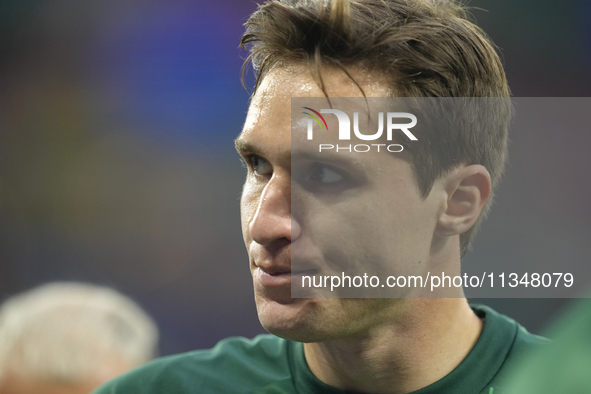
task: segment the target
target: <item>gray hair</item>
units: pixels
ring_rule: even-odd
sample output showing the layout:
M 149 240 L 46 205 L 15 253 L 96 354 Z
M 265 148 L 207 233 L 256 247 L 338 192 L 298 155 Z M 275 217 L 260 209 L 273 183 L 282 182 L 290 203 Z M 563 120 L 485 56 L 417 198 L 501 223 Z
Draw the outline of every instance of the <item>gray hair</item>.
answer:
M 106 374 L 110 363 L 117 361 L 125 363 L 132 367 L 141 365 L 155 356 L 159 331 L 154 322 L 134 301 L 112 289 L 88 284 L 68 282 L 59 282 L 44 285 L 8 299 L 0 308 L 0 372 L 6 369 L 28 378 L 67 383 L 74 383 Z

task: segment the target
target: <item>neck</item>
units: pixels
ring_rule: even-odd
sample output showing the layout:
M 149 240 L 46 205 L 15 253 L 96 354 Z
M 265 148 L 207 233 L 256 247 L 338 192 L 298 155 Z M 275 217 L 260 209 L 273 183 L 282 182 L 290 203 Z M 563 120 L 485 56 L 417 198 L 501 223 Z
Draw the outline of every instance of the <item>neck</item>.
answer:
M 405 300 L 405 309 L 414 313 L 402 313 L 393 321 L 374 328 L 360 336 L 319 343 L 308 343 L 304 345 L 306 360 L 314 375 L 328 385 L 346 390 L 377 393 L 408 393 L 427 386 L 439 380 L 457 367 L 470 351 L 479 337 L 482 327 L 482 322 L 471 310 L 465 298 L 414 298 Z

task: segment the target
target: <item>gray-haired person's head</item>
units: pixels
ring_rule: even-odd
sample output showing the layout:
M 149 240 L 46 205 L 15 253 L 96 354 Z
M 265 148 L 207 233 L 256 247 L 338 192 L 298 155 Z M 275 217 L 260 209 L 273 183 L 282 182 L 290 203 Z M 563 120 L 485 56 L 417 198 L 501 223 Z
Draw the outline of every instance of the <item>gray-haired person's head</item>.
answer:
M 100 383 L 152 359 L 156 352 L 158 333 L 155 323 L 135 302 L 118 292 L 109 288 L 89 284 L 64 282 L 48 284 L 10 298 L 0 306 L 0 375 L 16 377 L 25 381 L 49 382 L 58 384 L 73 385 L 90 381 Z

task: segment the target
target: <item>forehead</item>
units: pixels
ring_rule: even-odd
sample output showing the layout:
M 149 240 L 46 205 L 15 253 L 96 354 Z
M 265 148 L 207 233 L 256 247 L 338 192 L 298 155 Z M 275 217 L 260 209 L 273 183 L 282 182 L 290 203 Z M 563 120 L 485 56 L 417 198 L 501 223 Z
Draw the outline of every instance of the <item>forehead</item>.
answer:
M 381 97 L 393 95 L 388 79 L 381 73 L 360 65 L 351 66 L 344 69 L 334 66 L 327 65 L 322 67 L 319 72 L 312 73 L 309 66 L 299 63 L 291 63 L 289 64 L 278 64 L 270 70 L 264 78 L 254 98 L 261 98 L 267 94 L 284 94 L 290 97 L 320 97 L 325 95 L 319 85 L 323 84 L 329 97 L 363 97 L 360 86 L 368 97 Z
M 291 97 L 324 97 L 325 93 L 320 87 L 320 78 L 312 75 L 308 66 L 300 64 L 277 65 L 265 76 L 251 102 L 243 130 L 237 141 L 237 148 L 247 143 L 252 144 L 268 137 L 276 139 L 281 138 L 281 134 L 289 134 L 291 118 Z M 368 97 L 387 97 L 395 95 L 386 77 L 380 74 L 359 66 L 348 68 L 346 72 L 338 68 L 326 66 L 321 70 L 322 83 L 328 97 L 363 97 L 363 92 Z

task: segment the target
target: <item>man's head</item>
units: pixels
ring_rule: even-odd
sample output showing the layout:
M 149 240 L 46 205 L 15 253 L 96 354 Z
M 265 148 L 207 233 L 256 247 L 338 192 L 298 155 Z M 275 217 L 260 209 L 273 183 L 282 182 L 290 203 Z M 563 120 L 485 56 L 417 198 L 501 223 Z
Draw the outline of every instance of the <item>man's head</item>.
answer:
M 297 160 L 292 157 L 290 110 L 291 97 L 508 97 L 508 89 L 500 62 L 492 46 L 479 30 L 464 19 L 462 10 L 454 3 L 439 1 L 275 1 L 264 4 L 249 19 L 242 44 L 251 51 L 251 58 L 258 73 L 256 87 L 243 131 L 237 142 L 237 147 L 249 169 L 242 197 L 242 219 L 244 238 L 249 253 L 259 316 L 264 327 L 278 335 L 302 341 L 323 341 L 356 335 L 390 323 L 410 305 L 397 300 L 313 299 L 292 299 L 290 285 L 293 265 L 295 259 L 312 274 L 327 274 L 323 270 L 345 260 L 390 267 L 397 272 L 426 272 L 433 263 L 445 268 L 445 262 L 459 260 L 491 194 L 491 184 L 499 180 L 505 162 L 507 129 L 512 107 L 506 101 L 475 116 L 477 107 L 467 106 L 463 127 L 425 130 L 418 144 L 409 144 L 402 154 L 367 155 L 358 160 L 351 157 L 343 161 Z M 359 226 L 361 220 L 371 222 L 370 228 Z
M 52 283 L 13 297 L 3 303 L 0 309 L 0 392 L 9 394 L 44 393 L 60 393 L 69 394 L 88 393 L 106 381 L 153 358 L 156 350 L 157 329 L 153 321 L 129 298 L 109 288 L 79 283 Z
M 464 9 L 454 1 L 440 0 L 283 0 L 264 3 L 247 21 L 247 30 L 240 43 L 250 51 L 250 58 L 257 73 L 256 92 L 269 71 L 278 64 L 302 64 L 308 68 L 322 91 L 327 94 L 322 75 L 328 66 L 346 71 L 352 67 L 364 68 L 367 73 L 379 75 L 380 83 L 387 87 L 386 93 L 390 96 L 407 97 L 509 97 L 509 91 L 503 67 L 493 45 L 483 31 L 466 19 L 467 15 Z M 444 136 L 434 129 L 422 138 L 423 142 L 412 147 L 412 162 L 419 189 L 423 197 L 428 194 L 435 179 L 459 165 L 482 164 L 490 173 L 493 189 L 498 183 L 503 172 L 507 153 L 507 131 L 512 109 L 509 100 L 497 100 L 478 116 L 466 115 L 466 130 L 448 130 Z M 476 224 L 460 236 L 462 254 L 466 253 L 473 235 L 493 203 L 491 195 Z M 466 112 L 476 112 L 478 108 L 465 108 Z

